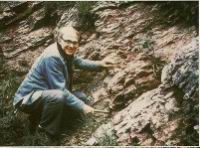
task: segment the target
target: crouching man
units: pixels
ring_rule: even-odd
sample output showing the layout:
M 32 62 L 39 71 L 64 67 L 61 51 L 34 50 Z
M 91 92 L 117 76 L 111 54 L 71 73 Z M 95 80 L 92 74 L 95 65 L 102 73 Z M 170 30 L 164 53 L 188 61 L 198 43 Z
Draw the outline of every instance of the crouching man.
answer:
M 112 67 L 113 64 L 106 61 L 96 61 L 86 60 L 79 57 L 75 55 L 79 47 L 79 34 L 74 28 L 70 26 L 66 26 L 59 29 L 56 39 L 56 43 L 53 44 L 46 48 L 39 58 L 35 62 L 24 80 L 21 84 L 16 93 L 14 97 L 14 101 L 13 103 L 15 108 L 30 115 L 30 117 L 32 124 L 38 120 L 39 122 L 37 126 L 44 131 L 49 136 L 52 141 L 55 141 L 60 134 L 62 117 L 64 116 L 64 110 L 70 107 L 78 111 L 82 112 L 86 114 L 90 113 L 94 113 L 94 108 L 93 108 L 85 103 L 83 95 L 79 93 L 77 94 L 73 93 L 72 90 L 73 64 L 75 67 L 87 70 L 98 70 L 106 68 Z

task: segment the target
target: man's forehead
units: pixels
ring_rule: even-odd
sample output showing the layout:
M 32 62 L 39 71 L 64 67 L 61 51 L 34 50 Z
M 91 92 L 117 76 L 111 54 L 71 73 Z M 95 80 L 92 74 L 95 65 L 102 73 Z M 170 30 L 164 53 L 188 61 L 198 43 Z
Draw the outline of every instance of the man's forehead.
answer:
M 62 37 L 63 40 L 68 41 L 66 40 L 74 41 L 78 42 L 79 36 L 78 37 L 78 32 L 72 27 L 64 27 L 59 31 L 61 31 Z
M 65 41 L 69 41 L 78 42 L 78 36 L 77 35 L 69 34 L 65 33 L 67 34 L 63 34 L 62 39 Z

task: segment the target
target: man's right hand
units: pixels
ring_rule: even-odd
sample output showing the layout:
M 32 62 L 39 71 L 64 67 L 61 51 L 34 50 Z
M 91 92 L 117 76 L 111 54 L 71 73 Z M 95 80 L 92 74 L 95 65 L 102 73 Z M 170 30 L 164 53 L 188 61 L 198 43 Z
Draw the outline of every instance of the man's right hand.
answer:
M 84 114 L 87 114 L 85 115 L 90 114 L 94 114 L 94 108 L 93 108 L 90 106 L 85 104 L 83 107 L 83 110 Z
M 116 59 L 110 58 L 104 58 L 103 60 L 99 61 L 97 61 L 99 65 L 103 68 L 108 70 L 111 69 L 117 68 L 120 67 L 119 63 L 117 63 Z

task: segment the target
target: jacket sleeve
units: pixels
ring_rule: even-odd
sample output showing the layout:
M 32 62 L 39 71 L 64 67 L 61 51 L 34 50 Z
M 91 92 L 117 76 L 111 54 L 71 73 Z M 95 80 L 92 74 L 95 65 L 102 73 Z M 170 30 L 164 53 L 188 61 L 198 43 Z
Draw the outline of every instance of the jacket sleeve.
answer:
M 73 63 L 74 61 L 75 66 L 81 69 L 94 71 L 98 71 L 102 70 L 102 67 L 95 61 L 90 60 L 86 59 L 81 59 L 83 58 L 77 56 L 75 57 Z
M 61 60 L 57 57 L 49 57 L 44 60 L 44 64 L 43 71 L 46 78 L 46 80 L 49 86 L 49 89 L 58 89 L 63 91 L 64 92 L 65 100 L 66 98 L 66 103 L 70 106 L 78 110 L 82 111 L 83 106 L 85 103 L 81 100 L 79 99 L 69 91 L 66 89 L 65 84 L 66 82 L 64 74 L 64 66 Z

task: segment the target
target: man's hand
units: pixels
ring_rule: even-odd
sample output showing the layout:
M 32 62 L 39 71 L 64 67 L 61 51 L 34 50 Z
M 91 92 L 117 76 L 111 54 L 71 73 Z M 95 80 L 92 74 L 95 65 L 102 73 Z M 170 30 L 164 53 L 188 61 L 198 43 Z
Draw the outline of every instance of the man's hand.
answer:
M 115 60 L 111 59 L 104 59 L 101 61 L 99 61 L 99 63 L 101 67 L 106 69 L 110 69 L 114 68 L 119 67 L 119 64 L 116 63 Z
M 93 108 L 90 106 L 85 104 L 83 108 L 84 115 L 85 114 L 94 114 L 94 108 Z

